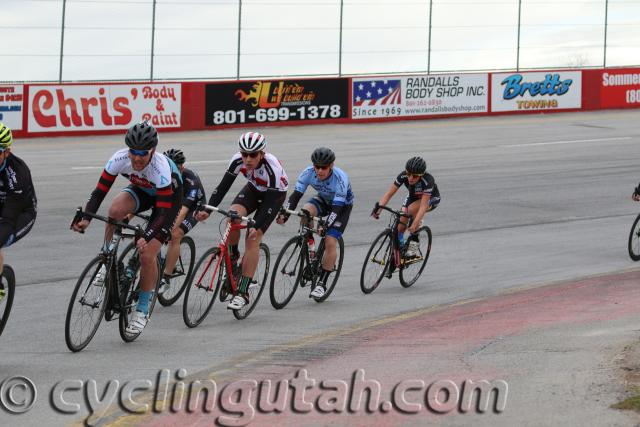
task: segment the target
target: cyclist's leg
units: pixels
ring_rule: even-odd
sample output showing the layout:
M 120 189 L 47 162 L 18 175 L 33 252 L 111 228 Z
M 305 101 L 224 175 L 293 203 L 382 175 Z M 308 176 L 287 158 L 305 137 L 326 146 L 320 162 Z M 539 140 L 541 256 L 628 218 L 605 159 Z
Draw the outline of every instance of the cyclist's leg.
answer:
M 261 199 L 255 199 L 257 201 L 256 212 L 254 219 L 260 218 L 262 224 L 260 229 L 256 230 L 256 237 L 250 240 L 248 232 L 245 241 L 245 252 L 242 267 L 242 277 L 239 286 L 239 291 L 244 294 L 247 290 L 248 286 L 254 275 L 258 265 L 259 259 L 259 249 L 262 238 L 271 224 L 275 219 L 286 198 L 286 192 L 282 192 L 274 198 L 270 196 L 266 199 L 262 199 L 266 195 L 258 194 L 254 194 Z
M 0 249 L 5 248 L 13 244 L 28 234 L 34 225 L 37 213 L 35 209 L 30 209 L 30 210 L 14 213 L 9 212 L 9 215 L 2 218 L 0 218 Z M 4 266 L 4 252 L 0 250 L 0 276 L 1 278 Z M 3 213 L 7 214 L 7 209 L 5 209 Z
M 334 270 L 337 253 L 338 240 L 344 232 L 348 223 L 350 215 L 352 209 L 352 205 L 345 205 L 340 215 L 335 220 L 332 225 L 327 231 L 325 239 L 325 253 L 322 264 L 323 270 L 330 272 Z
M 241 216 L 246 216 L 255 211 L 258 205 L 257 194 L 256 196 L 257 190 L 255 190 L 248 184 L 246 184 L 234 199 L 229 210 L 235 211 Z M 229 244 L 231 247 L 231 254 L 233 258 L 239 258 L 239 253 L 238 246 L 240 238 L 240 230 L 235 230 L 229 234 Z
M 408 225 L 409 219 L 405 217 L 401 217 L 398 226 L 398 232 L 400 240 L 400 243 L 403 243 L 403 236 L 406 229 Z M 404 201 L 401 209 L 404 213 L 408 213 L 408 206 L 415 202 L 416 198 L 412 200 L 408 195 Z
M 180 243 L 183 237 L 198 223 L 192 212 L 186 212 L 182 221 L 179 219 L 183 217 L 182 211 L 172 230 L 171 237 L 168 244 L 167 252 L 163 274 L 167 276 L 172 274 L 180 254 Z
M 108 211 L 108 216 L 118 221 L 122 221 L 130 214 L 142 211 L 141 206 L 145 201 L 140 198 L 145 193 L 132 186 L 128 186 L 122 190 L 119 194 L 115 196 Z M 112 238 L 115 227 L 107 223 L 105 226 L 105 242 L 109 242 Z

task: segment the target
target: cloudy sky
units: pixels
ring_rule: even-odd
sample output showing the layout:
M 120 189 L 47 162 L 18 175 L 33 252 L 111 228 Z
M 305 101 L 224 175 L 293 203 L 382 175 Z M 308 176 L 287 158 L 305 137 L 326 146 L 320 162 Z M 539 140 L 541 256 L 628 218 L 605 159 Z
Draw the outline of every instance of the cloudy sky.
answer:
M 323 75 L 407 72 L 433 72 L 499 69 L 515 69 L 518 59 L 517 45 L 519 0 L 342 0 L 342 53 L 340 57 L 340 0 L 243 0 L 241 9 L 239 0 L 157 0 L 154 38 L 153 79 L 226 79 L 294 75 Z M 66 0 L 62 74 L 63 81 L 92 80 L 147 79 L 151 77 L 151 59 L 153 0 Z M 519 67 L 526 68 L 589 66 L 600 67 L 604 64 L 605 0 L 521 0 L 521 21 Z M 61 31 L 63 0 L 0 0 L 2 13 L 0 81 L 57 81 L 60 76 Z M 606 66 L 640 65 L 640 0 L 609 0 Z M 431 19 L 431 55 L 427 54 Z M 238 57 L 238 26 L 241 30 L 239 62 Z

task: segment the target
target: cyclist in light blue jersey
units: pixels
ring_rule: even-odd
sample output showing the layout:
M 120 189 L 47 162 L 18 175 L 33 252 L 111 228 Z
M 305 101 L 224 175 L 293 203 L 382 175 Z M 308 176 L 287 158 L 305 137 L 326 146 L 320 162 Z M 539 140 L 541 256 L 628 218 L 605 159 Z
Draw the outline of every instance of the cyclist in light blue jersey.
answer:
M 310 297 L 321 298 L 326 293 L 326 284 L 329 274 L 333 271 L 337 255 L 337 244 L 345 229 L 353 206 L 354 196 L 348 176 L 342 169 L 334 166 L 335 154 L 331 149 L 324 147 L 315 149 L 311 156 L 312 165 L 303 170 L 299 176 L 294 191 L 290 196 L 285 206 L 290 210 L 294 210 L 308 187 L 312 187 L 319 193 L 308 200 L 304 207 L 312 216 L 327 217 L 326 222 L 325 253 L 322 263 L 322 273 L 315 288 L 311 292 Z M 284 224 L 289 216 L 285 214 L 280 214 L 276 221 L 280 224 Z M 313 246 L 313 236 L 308 236 L 311 249 Z

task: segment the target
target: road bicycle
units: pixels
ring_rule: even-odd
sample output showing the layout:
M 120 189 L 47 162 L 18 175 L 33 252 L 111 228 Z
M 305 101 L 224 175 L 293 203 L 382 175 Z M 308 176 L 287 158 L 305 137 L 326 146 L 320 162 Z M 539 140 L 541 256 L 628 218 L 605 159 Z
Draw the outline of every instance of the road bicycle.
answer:
M 72 225 L 78 222 L 85 216 L 91 217 L 115 226 L 114 234 L 110 242 L 104 245 L 99 254 L 89 262 L 82 272 L 74 288 L 67 310 L 65 325 L 65 340 L 69 349 L 74 352 L 80 351 L 87 346 L 95 334 L 103 318 L 108 321 L 119 319 L 119 330 L 121 338 L 126 342 L 133 342 L 141 333 L 130 333 L 126 330 L 136 307 L 139 293 L 140 265 L 137 249 L 129 258 L 126 266 L 118 262 L 118 247 L 123 239 L 131 239 L 135 242 L 142 237 L 144 230 L 139 225 L 135 226 L 109 218 L 83 211 L 78 207 Z M 157 280 L 152 298 L 149 304 L 149 317 L 155 305 L 159 280 Z M 130 270 L 133 274 L 129 277 L 126 272 Z M 127 233 L 122 230 L 130 230 L 134 233 Z M 158 272 L 161 264 L 157 260 Z
M 398 238 L 399 234 L 398 227 L 402 217 L 412 219 L 409 214 L 376 204 L 374 210 L 382 209 L 391 213 L 388 226 L 375 238 L 368 251 L 363 264 L 360 281 L 360 286 L 363 293 L 368 294 L 374 291 L 380 283 L 383 277 L 391 278 L 394 272 L 399 270 L 399 281 L 404 288 L 412 286 L 418 279 L 426 266 L 430 254 L 432 241 L 432 232 L 428 226 L 422 226 L 416 232 L 408 237 L 404 245 L 400 245 Z M 414 256 L 409 257 L 407 252 L 412 241 L 417 243 Z
M 11 310 L 15 292 L 15 273 L 11 266 L 5 264 L 3 270 L 2 279 L 0 282 L 0 311 L 1 315 L 0 320 L 0 335 L 1 335 L 5 327 Z
M 169 285 L 165 291 L 158 295 L 158 302 L 163 306 L 170 306 L 176 302 L 183 293 L 187 285 L 194 266 L 196 249 L 193 239 L 189 236 L 184 235 L 180 242 L 180 254 L 172 273 L 168 276 L 169 280 Z M 128 244 L 118 259 L 126 265 L 128 258 L 132 255 L 135 248 L 135 241 Z M 160 274 L 164 272 L 167 249 L 169 240 L 162 245 L 159 255 L 161 269 Z M 133 215 L 139 218 L 143 219 L 146 225 L 152 216 L 138 213 Z M 132 273 L 126 272 L 130 275 Z
M 210 205 L 202 205 L 201 209 L 217 212 L 228 218 L 225 229 L 221 233 L 221 238 L 219 244 L 206 250 L 198 261 L 187 285 L 183 305 L 183 318 L 186 325 L 192 328 L 197 326 L 206 318 L 212 307 L 217 295 L 220 294 L 220 301 L 225 301 L 228 297 L 237 295 L 237 286 L 241 273 L 242 258 L 238 266 L 233 264 L 228 244 L 229 235 L 233 231 L 245 229 L 255 224 L 251 218 L 241 216 L 233 211 L 226 211 Z M 260 242 L 259 251 L 259 261 L 253 278 L 248 288 L 249 301 L 241 310 L 232 310 L 235 317 L 240 320 L 246 318 L 255 308 L 263 291 L 268 277 L 270 262 L 270 254 L 268 246 Z
M 281 209 L 281 213 L 298 216 L 303 219 L 300 223 L 297 235 L 286 242 L 275 263 L 270 283 L 270 298 L 272 306 L 276 309 L 282 309 L 290 302 L 298 287 L 305 287 L 309 284 L 312 291 L 315 287 L 322 272 L 322 260 L 325 253 L 325 237 L 324 232 L 326 224 L 321 218 L 312 216 L 307 210 L 294 211 L 287 209 Z M 336 263 L 328 280 L 325 293 L 321 298 L 311 297 L 317 302 L 324 302 L 333 291 L 340 275 L 344 257 L 344 243 L 341 236 L 338 240 Z M 317 251 L 312 251 L 309 244 L 315 234 L 321 236 Z

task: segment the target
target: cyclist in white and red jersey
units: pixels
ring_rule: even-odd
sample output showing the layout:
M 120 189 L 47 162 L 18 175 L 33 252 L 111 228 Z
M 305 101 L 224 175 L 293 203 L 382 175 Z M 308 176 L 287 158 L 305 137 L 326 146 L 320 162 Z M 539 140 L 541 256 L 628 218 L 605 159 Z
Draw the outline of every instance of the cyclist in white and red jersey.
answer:
M 149 305 L 158 277 L 156 258 L 162 245 L 170 235 L 172 227 L 181 206 L 182 194 L 182 178 L 175 164 L 163 154 L 156 152 L 158 137 L 156 129 L 147 122 L 141 122 L 129 128 L 125 137 L 127 148 L 117 151 L 107 163 L 98 182 L 85 208 L 87 212 L 95 213 L 104 199 L 118 175 L 122 175 L 130 181 L 130 185 L 114 198 L 108 212 L 108 217 L 121 221 L 130 214 L 144 211 L 153 208 L 152 215 L 143 236 L 136 243 L 140 256 L 141 264 L 140 293 L 137 307 L 127 328 L 128 333 L 141 333 L 148 321 Z M 90 217 L 86 217 L 71 226 L 74 231 L 84 231 L 89 225 Z M 110 241 L 115 227 L 107 224 L 105 231 L 105 244 Z M 106 275 L 106 269 L 95 276 L 104 281 Z
M 228 303 L 228 309 L 239 310 L 248 302 L 248 288 L 257 267 L 259 255 L 259 247 L 262 237 L 275 218 L 285 200 L 288 187 L 288 181 L 287 176 L 281 164 L 275 156 L 266 152 L 266 139 L 262 134 L 255 132 L 248 132 L 241 135 L 238 142 L 239 150 L 231 159 L 229 167 L 220 183 L 212 193 L 208 205 L 218 206 L 239 174 L 244 175 L 249 182 L 245 185 L 233 201 L 230 210 L 237 212 L 240 216 L 246 216 L 255 211 L 254 219 L 255 225 L 248 229 L 245 241 L 245 251 L 242 267 L 242 276 L 238 284 L 239 293 Z M 229 237 L 234 266 L 239 256 L 238 244 L 240 237 L 240 231 L 233 231 Z M 197 214 L 197 220 L 202 221 L 208 218 L 209 213 L 202 211 Z

